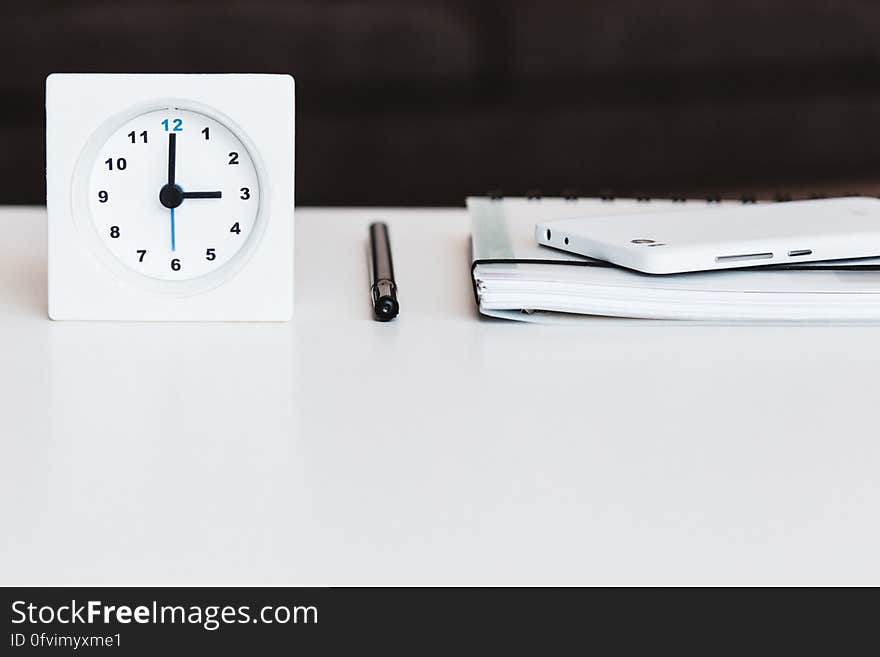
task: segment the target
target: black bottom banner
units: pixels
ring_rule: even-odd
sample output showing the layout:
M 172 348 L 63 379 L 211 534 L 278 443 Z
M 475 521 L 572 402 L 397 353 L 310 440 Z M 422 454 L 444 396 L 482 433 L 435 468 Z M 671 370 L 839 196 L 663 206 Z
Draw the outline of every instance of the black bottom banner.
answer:
M 704 654 L 723 648 L 790 650 L 800 643 L 845 654 L 872 628 L 876 608 L 854 589 L 754 589 L 398 588 L 121 588 L 2 588 L 5 628 L 0 654 L 11 655 L 41 652 L 132 655 L 234 653 L 299 650 L 315 655 L 368 650 L 372 653 L 417 655 L 426 652 L 522 651 L 555 655 L 593 648 L 611 648 L 614 653 L 657 648 L 694 649 Z

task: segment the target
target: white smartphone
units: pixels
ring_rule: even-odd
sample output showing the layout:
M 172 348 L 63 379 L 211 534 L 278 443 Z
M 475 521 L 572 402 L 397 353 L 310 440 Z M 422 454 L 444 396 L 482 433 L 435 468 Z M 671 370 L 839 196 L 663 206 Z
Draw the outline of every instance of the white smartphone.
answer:
M 867 197 L 838 198 L 736 206 L 708 205 L 702 209 L 685 209 L 651 213 L 585 217 L 539 223 L 536 227 L 536 239 L 539 244 L 606 261 L 646 273 L 665 274 L 800 262 L 848 259 L 880 256 L 880 199 Z

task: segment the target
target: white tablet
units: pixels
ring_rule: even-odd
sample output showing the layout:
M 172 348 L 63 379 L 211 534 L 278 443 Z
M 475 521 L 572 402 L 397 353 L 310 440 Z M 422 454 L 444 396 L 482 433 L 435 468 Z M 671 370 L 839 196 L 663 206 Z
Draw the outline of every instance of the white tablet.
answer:
M 686 209 L 655 213 L 584 217 L 540 223 L 536 226 L 536 238 L 539 244 L 606 261 L 646 273 L 665 274 L 776 264 L 847 259 L 880 256 L 880 199 L 867 197 L 840 198 L 735 206 L 709 205 L 701 209 Z

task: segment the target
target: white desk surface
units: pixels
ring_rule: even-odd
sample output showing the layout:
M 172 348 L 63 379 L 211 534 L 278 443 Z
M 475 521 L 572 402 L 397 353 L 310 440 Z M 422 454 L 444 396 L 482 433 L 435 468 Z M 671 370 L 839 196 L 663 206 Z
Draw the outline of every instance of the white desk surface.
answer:
M 576 326 L 538 326 L 479 319 L 471 295 L 465 210 L 298 210 L 295 319 L 289 324 L 54 323 L 46 317 L 46 237 L 44 208 L 4 208 L 0 218 L 0 584 L 629 584 L 880 583 L 880 385 L 880 326 L 704 326 L 593 319 Z M 384 216 L 390 225 L 403 311 L 398 321 L 383 325 L 370 320 L 365 261 L 366 224 Z

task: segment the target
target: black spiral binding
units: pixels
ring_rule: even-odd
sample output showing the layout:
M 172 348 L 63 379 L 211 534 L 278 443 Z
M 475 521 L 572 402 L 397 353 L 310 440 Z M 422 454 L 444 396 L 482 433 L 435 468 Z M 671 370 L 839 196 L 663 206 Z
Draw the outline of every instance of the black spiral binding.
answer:
M 653 200 L 667 200 L 675 202 L 684 202 L 690 200 L 703 200 L 709 203 L 738 200 L 743 204 L 753 204 L 759 201 L 758 195 L 751 193 L 741 193 L 738 198 L 724 197 L 716 192 L 700 198 L 681 194 L 671 193 L 658 196 L 653 196 L 640 191 L 623 195 L 610 188 L 600 188 L 588 194 L 582 194 L 577 188 L 565 188 L 558 197 L 565 200 L 574 201 L 584 198 L 600 199 L 604 201 L 614 201 L 618 199 L 635 200 L 641 202 L 649 202 Z M 795 200 L 816 200 L 829 198 L 829 194 L 821 193 L 811 193 L 806 196 L 796 196 L 787 192 L 778 192 L 763 200 L 778 202 L 789 202 Z M 501 189 L 492 189 L 485 195 L 491 200 L 502 200 L 507 197 L 512 198 L 520 198 L 524 197 L 530 200 L 540 200 L 545 197 L 540 189 L 533 188 L 526 191 L 523 196 L 509 196 Z M 844 196 L 864 196 L 866 195 L 855 191 L 849 191 Z

